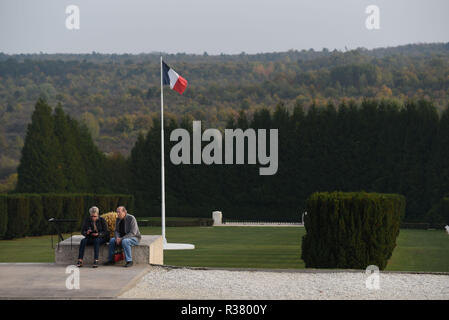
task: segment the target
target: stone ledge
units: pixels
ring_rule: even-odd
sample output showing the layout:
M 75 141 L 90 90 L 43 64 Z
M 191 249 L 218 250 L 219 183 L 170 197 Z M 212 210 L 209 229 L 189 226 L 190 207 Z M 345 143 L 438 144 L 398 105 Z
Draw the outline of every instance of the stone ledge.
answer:
M 162 236 L 158 235 L 143 235 L 138 245 L 132 247 L 132 252 L 133 262 L 136 264 L 150 264 L 163 265 L 163 243 Z M 64 264 L 68 265 L 72 264 L 76 264 L 78 257 L 80 242 L 84 237 L 81 235 L 76 235 L 58 243 L 55 249 L 55 264 Z M 109 252 L 109 244 L 104 244 L 100 246 L 99 259 L 99 265 L 107 261 Z M 93 260 L 94 250 L 92 245 L 86 246 L 83 260 L 85 264 L 92 264 Z

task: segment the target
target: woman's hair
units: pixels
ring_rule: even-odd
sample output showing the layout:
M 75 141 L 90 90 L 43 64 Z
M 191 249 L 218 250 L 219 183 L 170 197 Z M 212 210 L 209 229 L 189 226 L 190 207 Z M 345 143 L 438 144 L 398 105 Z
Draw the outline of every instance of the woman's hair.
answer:
M 96 213 L 99 214 L 99 210 L 98 207 L 94 206 L 90 208 L 89 211 L 90 215 L 92 215 Z

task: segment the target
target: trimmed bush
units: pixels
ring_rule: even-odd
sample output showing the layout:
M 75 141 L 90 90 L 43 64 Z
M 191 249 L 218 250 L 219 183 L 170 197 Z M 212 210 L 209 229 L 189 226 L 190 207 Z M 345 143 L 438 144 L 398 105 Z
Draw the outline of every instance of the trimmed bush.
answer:
M 118 199 L 118 205 L 121 206 L 125 206 L 128 212 L 134 215 L 136 214 L 135 209 L 135 199 L 133 195 L 122 194 L 118 194 L 120 195 L 117 195 Z M 116 209 L 115 207 L 114 211 Z
M 89 205 L 89 209 L 92 206 L 96 206 L 100 209 L 100 214 L 103 212 L 109 212 L 116 211 L 117 207 L 122 206 L 126 207 L 127 211 L 131 214 L 133 214 L 134 208 L 134 198 L 132 195 L 118 194 L 112 194 L 108 195 L 89 195 L 89 203 L 92 203 L 92 205 Z
M 118 200 L 114 197 L 107 197 L 100 195 L 98 195 L 94 197 L 94 201 L 95 201 L 97 207 L 99 208 L 100 212 L 106 212 L 115 211 L 118 206 L 117 204 Z
M 0 194 L 0 238 L 4 237 L 5 234 L 7 229 L 8 216 L 7 205 L 7 195 L 5 194 Z
M 63 202 L 63 219 L 71 219 L 78 220 L 74 223 L 67 223 L 63 225 L 64 232 L 79 231 L 86 215 L 84 210 L 85 206 L 84 203 L 85 197 L 81 194 L 74 194 L 70 195 L 65 195 Z
M 60 194 L 53 194 L 50 193 L 46 194 L 42 194 L 42 202 L 43 206 L 44 218 L 48 225 L 47 232 L 55 234 L 56 232 L 56 226 L 48 222 L 49 218 L 63 219 L 64 195 Z M 57 225 L 61 230 L 59 231 L 64 232 L 65 226 L 61 225 Z
M 213 219 L 209 218 L 200 218 L 196 219 L 174 220 L 168 220 L 168 218 L 165 222 L 166 227 L 185 227 L 208 226 L 212 226 L 213 224 Z M 142 226 L 155 227 L 159 227 L 163 226 L 161 220 L 152 220 L 140 219 L 142 220 L 137 220 L 139 227 Z
M 441 224 L 448 224 L 449 226 L 449 197 L 445 197 L 444 199 L 443 197 L 442 204 L 441 217 L 442 217 L 441 221 L 438 222 Z
M 29 230 L 28 234 L 33 236 L 40 235 L 44 233 L 43 231 L 49 229 L 48 223 L 44 217 L 43 211 L 42 197 L 37 194 L 28 194 L 24 195 L 30 200 L 30 208 L 29 206 L 30 214 L 30 219 Z
M 29 198 L 24 195 L 20 194 L 16 194 L 14 195 L 9 195 L 7 199 L 8 215 L 8 220 L 7 229 L 5 234 L 5 238 L 10 239 L 20 237 L 27 235 L 29 230 L 30 214 L 30 202 Z
M 424 223 L 416 222 L 408 222 L 410 223 L 405 222 L 403 223 L 401 223 L 400 228 L 403 229 L 420 229 L 425 230 L 429 229 L 431 225 L 429 223 L 423 222 Z
M 115 211 L 118 206 L 122 205 L 126 207 L 131 214 L 134 209 L 134 198 L 132 195 L 118 194 L 109 195 L 81 194 L 61 194 L 48 193 L 44 194 L 0 194 L 0 236 L 9 239 L 30 235 L 54 234 L 56 231 L 55 226 L 47 221 L 51 218 L 60 219 L 75 219 L 77 222 L 69 223 L 62 223 L 59 226 L 61 232 L 79 231 L 85 218 L 89 216 L 88 209 L 93 206 L 99 207 L 101 212 Z
M 396 239 L 399 234 L 400 223 L 405 213 L 405 197 L 395 194 L 388 194 L 357 192 L 344 193 L 340 192 L 322 192 L 312 194 L 306 202 L 305 228 L 306 232 L 302 242 L 302 258 L 307 268 L 337 268 L 364 269 L 370 265 L 377 265 L 380 270 L 384 270 L 396 244 Z
M 439 201 L 431 208 L 427 214 L 427 220 L 433 225 L 431 226 L 449 225 L 449 197 L 445 196 L 447 197 L 444 197 Z

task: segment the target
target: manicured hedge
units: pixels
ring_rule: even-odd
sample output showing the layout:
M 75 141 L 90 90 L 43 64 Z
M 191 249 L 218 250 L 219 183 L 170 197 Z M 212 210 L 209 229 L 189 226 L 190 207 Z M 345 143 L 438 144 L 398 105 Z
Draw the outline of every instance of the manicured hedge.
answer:
M 441 219 L 442 220 L 438 223 L 447 224 L 449 225 L 449 197 L 445 197 L 442 201 Z
M 15 194 L 13 195 L 8 195 L 7 199 L 8 213 L 8 220 L 7 229 L 5 234 L 5 238 L 10 239 L 15 238 L 22 237 L 28 234 L 29 229 L 30 217 L 30 199 L 26 195 L 20 194 Z
M 400 228 L 403 229 L 419 229 L 426 230 L 430 228 L 431 224 L 430 223 L 422 222 L 424 223 L 415 222 L 417 223 L 411 222 L 409 223 L 405 222 L 403 223 L 401 223 Z
M 47 221 L 44 217 L 44 207 L 42 201 L 42 197 L 38 194 L 26 194 L 30 202 L 29 204 L 30 216 L 29 215 L 30 221 L 28 235 L 34 236 L 49 233 L 49 225 Z
M 438 226 L 445 225 L 449 225 L 449 196 L 445 196 L 447 197 L 444 197 L 439 201 L 431 208 L 427 214 L 427 220 L 431 223 L 433 227 Z
M 302 245 L 302 257 L 307 267 L 320 268 L 337 268 L 364 269 L 369 265 L 377 265 L 381 271 L 385 268 L 396 244 L 396 239 L 399 234 L 400 223 L 405 213 L 405 199 L 402 195 L 359 192 L 344 193 L 340 192 L 313 193 L 306 202 L 306 209 L 305 224 L 306 234 L 303 238 Z
M 180 205 L 176 203 L 170 203 L 166 202 L 166 217 L 184 217 L 189 218 L 193 217 L 206 218 L 211 218 L 213 209 L 206 207 L 195 207 L 184 205 Z M 161 205 L 146 205 L 144 209 L 141 208 L 140 211 L 136 213 L 136 217 L 161 217 Z
M 174 220 L 175 221 L 170 220 L 166 220 L 166 224 L 165 222 L 166 227 L 185 227 L 206 226 L 212 226 L 213 224 L 213 219 L 209 218 L 197 218 L 199 219 L 179 220 L 180 221 Z M 156 221 L 152 220 L 138 219 L 138 224 L 139 226 L 143 226 L 160 227 L 163 223 L 159 220 Z
M 7 206 L 7 196 L 3 194 L 0 194 L 0 238 L 4 236 L 6 232 L 7 228 L 8 215 Z
M 48 222 L 49 218 L 64 219 L 73 219 L 78 220 L 74 223 L 65 223 L 60 225 L 61 231 L 66 232 L 72 231 L 78 232 L 84 219 L 89 215 L 88 211 L 90 207 L 97 206 L 100 210 L 100 214 L 111 211 L 115 211 L 118 206 L 125 206 L 131 214 L 134 209 L 134 198 L 132 195 L 118 194 L 106 195 L 84 194 L 0 194 L 0 237 L 9 239 L 31 235 L 40 235 L 54 233 L 56 232 L 54 225 Z
M 121 194 L 99 195 L 89 194 L 85 196 L 85 208 L 87 212 L 90 207 L 95 206 L 99 208 L 101 214 L 113 211 L 117 211 L 116 210 L 118 206 L 125 206 L 128 213 L 134 214 L 135 207 L 134 204 L 134 196 L 125 194 Z
M 295 215 L 288 216 L 279 212 L 279 206 L 262 206 L 259 204 L 255 203 L 251 206 L 219 206 L 221 205 L 211 206 L 196 207 L 180 204 L 166 202 L 166 217 L 173 217 L 200 218 L 211 218 L 213 211 L 222 211 L 224 219 L 233 220 L 240 220 L 272 222 L 301 222 L 301 212 L 297 207 Z M 147 204 L 144 208 L 140 207 L 135 217 L 161 217 L 161 206 L 151 205 Z
M 88 210 L 85 205 L 86 199 L 82 194 L 74 194 L 65 198 L 63 201 L 63 212 L 66 212 L 65 219 L 74 219 L 78 221 L 74 224 L 77 226 L 77 232 L 82 224 L 84 218 L 87 214 Z M 70 225 L 67 224 L 65 227 L 70 229 Z M 69 230 L 65 229 L 64 231 L 68 232 Z

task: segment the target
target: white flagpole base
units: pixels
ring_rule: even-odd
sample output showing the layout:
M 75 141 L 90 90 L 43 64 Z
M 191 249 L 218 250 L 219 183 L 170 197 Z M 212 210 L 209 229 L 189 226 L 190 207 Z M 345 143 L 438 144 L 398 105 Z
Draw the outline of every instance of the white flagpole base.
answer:
M 188 250 L 195 249 L 195 246 L 192 244 L 174 243 L 164 243 L 164 250 Z

